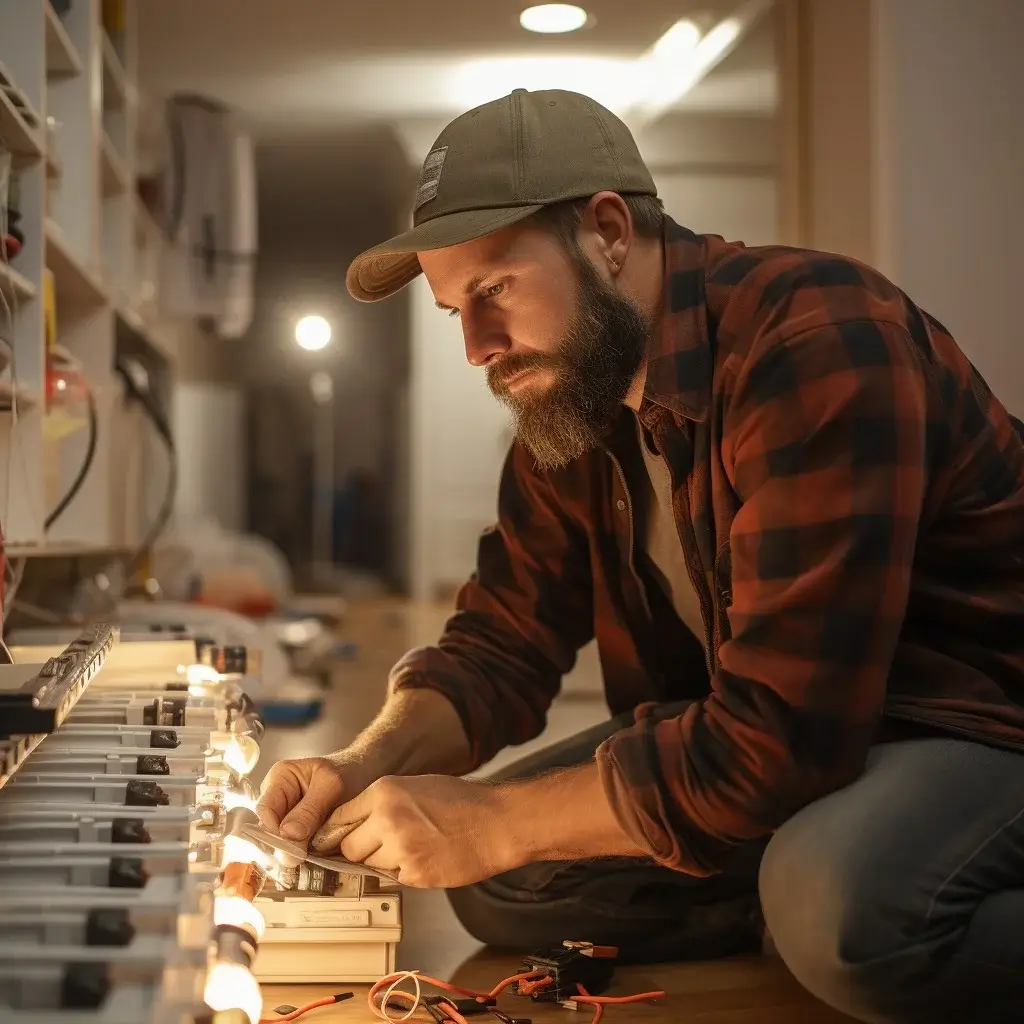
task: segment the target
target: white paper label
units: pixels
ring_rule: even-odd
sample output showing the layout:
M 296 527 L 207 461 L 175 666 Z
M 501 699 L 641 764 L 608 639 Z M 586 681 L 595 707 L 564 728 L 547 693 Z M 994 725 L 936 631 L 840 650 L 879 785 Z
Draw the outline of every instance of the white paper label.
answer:
M 309 927 L 343 927 L 347 928 L 368 927 L 370 923 L 369 910 L 361 910 L 324 907 L 326 908 L 300 908 L 295 915 L 295 925 Z

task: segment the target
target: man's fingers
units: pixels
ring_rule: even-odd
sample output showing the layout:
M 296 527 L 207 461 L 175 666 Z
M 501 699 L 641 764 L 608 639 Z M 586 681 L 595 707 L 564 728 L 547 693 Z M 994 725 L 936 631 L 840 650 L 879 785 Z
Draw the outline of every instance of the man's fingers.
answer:
M 341 802 L 343 798 L 343 785 L 339 774 L 326 764 L 319 764 L 314 768 L 307 787 L 301 798 L 282 819 L 280 823 L 280 834 L 297 842 L 306 842 Z
M 371 819 L 358 824 L 355 828 L 350 830 L 340 843 L 340 854 L 347 860 L 353 863 L 364 863 L 381 849 L 382 841 Z
M 331 814 L 314 836 L 310 845 L 319 852 L 324 853 L 338 850 L 343 839 L 351 832 L 360 825 L 361 821 L 353 821 L 345 816 L 340 808 Z
M 261 824 L 270 831 L 277 832 L 283 819 L 291 808 L 301 800 L 305 788 L 302 780 L 294 766 L 286 762 L 280 762 L 273 766 L 262 783 L 260 795 L 256 808 Z
M 314 837 L 311 844 L 320 852 L 339 849 L 343 840 L 352 832 L 364 823 L 370 815 L 372 810 L 373 799 L 365 790 L 335 809 Z

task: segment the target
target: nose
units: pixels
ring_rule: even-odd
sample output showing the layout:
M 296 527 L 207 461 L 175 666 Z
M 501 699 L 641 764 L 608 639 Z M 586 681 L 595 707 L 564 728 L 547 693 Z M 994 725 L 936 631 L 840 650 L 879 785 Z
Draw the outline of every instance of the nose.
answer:
M 474 367 L 485 367 L 491 360 L 507 352 L 511 345 L 506 334 L 493 326 L 469 319 L 464 314 L 462 322 L 467 360 Z

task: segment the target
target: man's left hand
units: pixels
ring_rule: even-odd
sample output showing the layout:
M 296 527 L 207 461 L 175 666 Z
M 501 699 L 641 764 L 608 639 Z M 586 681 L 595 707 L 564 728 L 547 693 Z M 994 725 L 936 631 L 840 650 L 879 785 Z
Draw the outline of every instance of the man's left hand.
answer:
M 311 848 L 322 854 L 337 852 L 347 860 L 395 875 L 404 885 L 420 888 L 454 888 L 478 882 L 516 866 L 515 835 L 529 826 L 502 813 L 501 789 L 489 784 L 440 775 L 387 776 L 375 781 L 356 797 L 338 807 L 314 837 Z

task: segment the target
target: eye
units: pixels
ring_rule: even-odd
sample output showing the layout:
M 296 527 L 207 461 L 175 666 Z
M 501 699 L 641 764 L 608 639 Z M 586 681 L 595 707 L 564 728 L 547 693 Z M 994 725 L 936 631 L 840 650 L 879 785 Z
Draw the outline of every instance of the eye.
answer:
M 487 298 L 491 298 L 495 297 L 503 292 L 505 288 L 504 283 L 496 283 L 484 289 L 483 296 Z
M 447 315 L 451 318 L 458 318 L 460 314 L 460 309 L 452 307 L 447 310 Z

